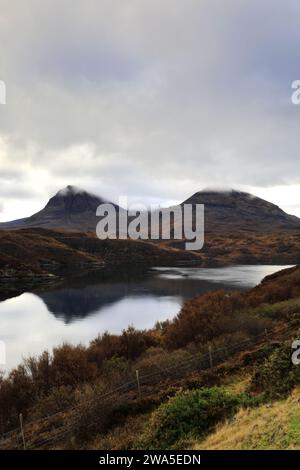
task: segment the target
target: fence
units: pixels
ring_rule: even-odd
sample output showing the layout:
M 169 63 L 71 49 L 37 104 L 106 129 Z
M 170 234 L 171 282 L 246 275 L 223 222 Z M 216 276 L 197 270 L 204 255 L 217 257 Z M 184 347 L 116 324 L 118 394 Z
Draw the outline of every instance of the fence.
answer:
M 245 350 L 246 346 L 255 346 L 272 335 L 296 328 L 295 320 L 292 324 L 262 332 L 257 335 L 226 347 L 214 349 L 209 346 L 207 354 L 199 353 L 187 359 L 179 362 L 168 367 L 145 374 L 136 371 L 134 380 L 123 383 L 99 397 L 90 399 L 84 403 L 85 408 L 96 406 L 99 417 L 86 425 L 85 430 L 101 422 L 101 416 L 116 397 L 128 404 L 146 397 L 151 393 L 146 389 L 147 385 L 154 385 L 168 379 L 176 380 L 185 377 L 188 373 L 205 371 L 221 364 L 237 353 Z M 34 421 L 23 423 L 23 418 L 20 414 L 20 427 L 2 435 L 0 441 L 0 449 L 41 449 L 53 446 L 62 440 L 73 434 L 82 417 L 82 404 L 75 406 Z

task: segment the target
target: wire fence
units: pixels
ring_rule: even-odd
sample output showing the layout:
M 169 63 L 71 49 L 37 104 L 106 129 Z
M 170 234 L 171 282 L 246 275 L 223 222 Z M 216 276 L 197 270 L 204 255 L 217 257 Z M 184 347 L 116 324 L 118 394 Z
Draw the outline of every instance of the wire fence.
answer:
M 90 422 L 85 423 L 84 431 L 97 426 L 110 405 L 115 403 L 117 399 L 124 404 L 132 404 L 141 399 L 145 399 L 153 393 L 153 389 L 147 390 L 147 386 L 153 386 L 163 381 L 181 379 L 190 373 L 205 371 L 221 364 L 239 352 L 244 351 L 246 347 L 258 345 L 263 339 L 264 343 L 271 335 L 294 329 L 298 326 L 299 321 L 297 320 L 290 324 L 268 330 L 246 339 L 221 348 L 209 349 L 207 353 L 200 352 L 187 359 L 179 361 L 169 366 L 143 374 L 139 370 L 133 379 L 119 385 L 101 395 L 74 406 L 33 421 L 29 421 L 23 424 L 23 419 L 20 414 L 20 426 L 0 436 L 0 449 L 37 449 L 50 448 L 74 434 L 74 430 L 79 428 L 82 424 L 83 414 L 86 413 L 89 419 L 89 409 L 96 408 L 97 416 L 90 417 Z

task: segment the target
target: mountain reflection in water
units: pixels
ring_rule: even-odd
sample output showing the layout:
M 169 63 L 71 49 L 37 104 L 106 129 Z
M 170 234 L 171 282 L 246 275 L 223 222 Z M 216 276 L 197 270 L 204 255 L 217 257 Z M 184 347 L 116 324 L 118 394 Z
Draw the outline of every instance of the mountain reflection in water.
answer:
M 118 334 L 131 324 L 139 329 L 152 328 L 156 322 L 173 318 L 179 311 L 181 306 L 186 299 L 211 291 L 222 289 L 227 290 L 243 289 L 256 285 L 265 276 L 283 268 L 279 266 L 237 266 L 225 268 L 157 268 L 144 275 L 131 278 L 126 274 L 115 279 L 105 279 L 93 276 L 73 280 L 54 289 L 36 293 L 26 293 L 0 303 L 0 340 L 5 342 L 7 362 L 4 367 L 7 371 L 29 355 L 39 354 L 46 349 L 50 350 L 63 342 L 88 344 L 90 340 L 107 331 Z

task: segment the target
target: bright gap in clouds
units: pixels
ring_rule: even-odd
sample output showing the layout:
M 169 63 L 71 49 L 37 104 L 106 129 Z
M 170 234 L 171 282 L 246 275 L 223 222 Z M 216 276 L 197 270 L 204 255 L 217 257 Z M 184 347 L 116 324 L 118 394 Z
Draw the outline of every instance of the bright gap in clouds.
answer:
M 45 204 L 41 201 L 32 200 L 8 199 L 0 205 L 0 222 L 5 222 L 7 221 L 20 219 L 31 215 L 37 212 L 42 209 Z
M 287 213 L 295 216 L 300 217 L 300 185 L 290 185 L 288 186 L 277 186 L 264 188 L 254 187 L 248 187 L 246 190 L 250 193 L 270 202 L 277 205 Z

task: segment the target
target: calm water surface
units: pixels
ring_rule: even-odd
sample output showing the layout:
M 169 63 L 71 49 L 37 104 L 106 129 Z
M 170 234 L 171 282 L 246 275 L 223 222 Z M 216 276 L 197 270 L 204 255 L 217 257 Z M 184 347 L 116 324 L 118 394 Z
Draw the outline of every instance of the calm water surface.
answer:
M 140 329 L 152 327 L 156 321 L 170 319 L 177 314 L 184 300 L 208 291 L 223 289 L 227 290 L 248 288 L 257 284 L 267 275 L 286 267 L 284 266 L 238 266 L 222 268 L 154 268 L 144 279 L 110 282 L 92 278 L 71 281 L 62 287 L 37 294 L 27 293 L 0 303 L 0 340 L 5 342 L 6 350 L 6 364 L 0 366 L 6 371 L 19 363 L 23 357 L 41 352 L 65 341 L 86 344 L 100 333 L 106 332 L 119 333 L 130 324 Z

